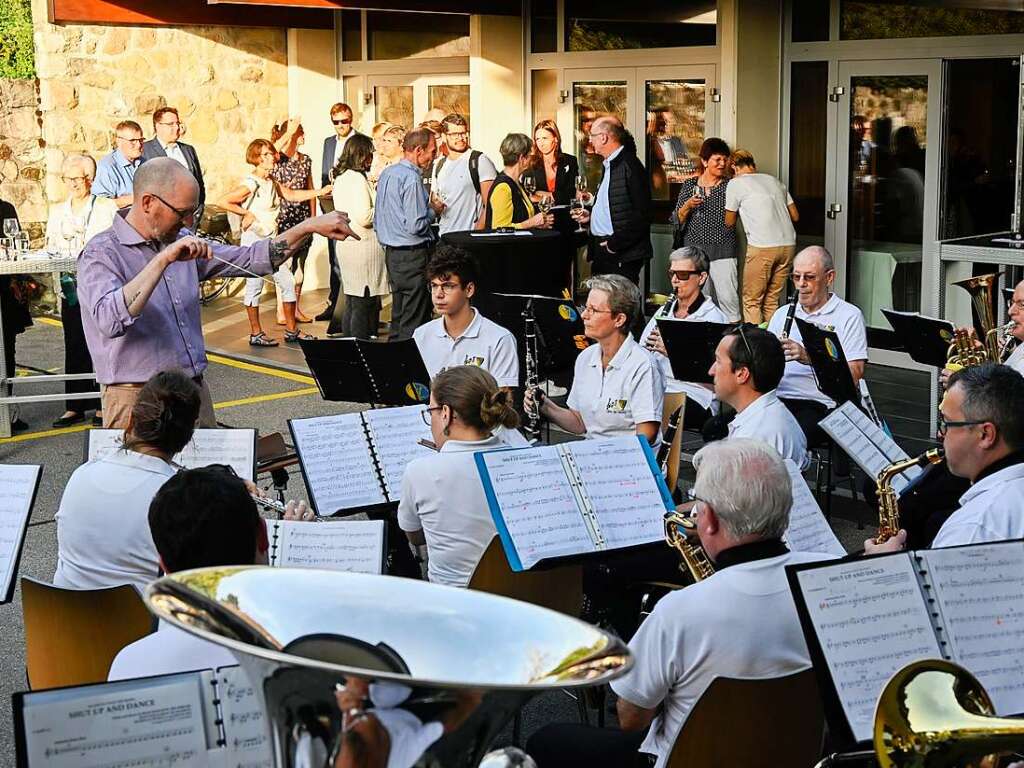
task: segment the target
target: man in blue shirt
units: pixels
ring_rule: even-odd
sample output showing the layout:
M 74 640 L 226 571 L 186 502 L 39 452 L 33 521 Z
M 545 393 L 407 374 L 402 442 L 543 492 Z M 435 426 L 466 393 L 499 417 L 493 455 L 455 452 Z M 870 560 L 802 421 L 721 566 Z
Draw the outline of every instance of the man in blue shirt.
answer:
M 115 149 L 99 161 L 96 174 L 91 188 L 92 194 L 113 199 L 119 208 L 127 207 L 132 203 L 133 177 L 141 161 L 144 141 L 141 126 L 134 121 L 127 120 L 119 122 L 115 128 Z
M 379 178 L 374 216 L 374 224 L 379 241 L 384 247 L 387 266 L 393 294 L 391 340 L 409 339 L 416 328 L 430 319 L 432 304 L 427 285 L 426 268 L 433 247 L 434 235 L 431 225 L 443 208 L 443 204 L 431 200 L 423 183 L 423 171 L 432 164 L 436 150 L 435 137 L 430 130 L 422 128 L 407 132 L 403 145 L 404 156 L 401 161 L 384 169 Z

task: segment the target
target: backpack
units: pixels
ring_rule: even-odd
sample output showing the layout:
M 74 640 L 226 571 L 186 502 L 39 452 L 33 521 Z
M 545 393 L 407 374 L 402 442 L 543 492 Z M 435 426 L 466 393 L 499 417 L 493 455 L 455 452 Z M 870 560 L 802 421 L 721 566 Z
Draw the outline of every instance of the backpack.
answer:
M 481 186 L 479 174 L 479 159 L 482 154 L 482 151 L 471 150 L 469 158 L 469 169 L 472 182 L 477 195 L 481 195 Z M 441 170 L 447 158 L 443 156 L 435 161 L 433 172 L 433 178 L 436 180 L 439 176 Z

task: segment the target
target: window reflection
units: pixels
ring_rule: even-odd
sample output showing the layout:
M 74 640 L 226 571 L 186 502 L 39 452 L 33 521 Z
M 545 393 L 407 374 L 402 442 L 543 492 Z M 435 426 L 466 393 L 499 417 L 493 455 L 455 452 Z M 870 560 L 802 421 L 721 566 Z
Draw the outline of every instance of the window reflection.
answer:
M 428 90 L 428 109 L 439 109 L 446 114 L 457 113 L 469 118 L 470 112 L 470 90 L 468 84 L 454 84 L 450 85 L 429 85 Z
M 696 162 L 705 131 L 705 80 L 647 80 L 645 98 L 647 115 L 646 138 L 646 160 L 650 175 L 653 201 L 675 200 L 682 181 L 697 171 Z
M 399 85 L 395 86 L 374 86 L 374 100 L 376 113 L 375 122 L 387 122 L 402 126 L 408 129 L 414 126 L 413 87 L 408 85 Z
M 602 158 L 594 152 L 589 136 L 592 123 L 599 117 L 609 115 L 617 117 L 623 124 L 627 124 L 627 85 L 625 81 L 597 81 L 593 82 L 575 82 L 573 88 L 573 101 L 575 136 L 575 153 L 579 162 L 581 173 L 585 173 L 590 191 L 595 191 L 600 181 L 602 172 Z

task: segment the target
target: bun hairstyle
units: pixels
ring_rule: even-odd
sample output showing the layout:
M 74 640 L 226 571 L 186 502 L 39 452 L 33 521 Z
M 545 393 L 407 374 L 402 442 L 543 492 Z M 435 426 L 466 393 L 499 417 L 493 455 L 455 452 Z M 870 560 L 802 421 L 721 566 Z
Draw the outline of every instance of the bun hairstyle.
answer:
M 200 408 L 200 389 L 193 380 L 180 371 L 171 370 L 157 373 L 141 389 L 131 412 L 130 425 L 125 438 L 125 448 L 132 449 L 142 446 L 155 448 L 170 456 L 182 450 L 192 438 Z
M 514 428 L 519 425 L 519 416 L 515 409 L 512 392 L 507 388 L 499 388 L 492 374 L 477 366 L 465 365 L 449 368 L 435 376 L 431 389 L 434 400 L 440 405 L 448 405 L 466 425 L 481 431 L 490 431 L 499 426 Z

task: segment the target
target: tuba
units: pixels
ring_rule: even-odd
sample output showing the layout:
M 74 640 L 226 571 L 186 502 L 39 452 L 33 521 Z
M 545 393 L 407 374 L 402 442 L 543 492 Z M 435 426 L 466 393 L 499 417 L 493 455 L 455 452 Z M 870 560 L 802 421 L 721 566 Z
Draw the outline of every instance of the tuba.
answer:
M 954 368 L 958 367 L 962 368 L 989 362 L 1000 363 L 1002 354 L 1002 328 L 996 327 L 993 311 L 993 301 L 1000 273 L 991 273 L 953 282 L 970 294 L 973 308 L 980 322 L 983 335 L 983 349 L 976 348 L 972 337 L 968 330 L 958 328 L 947 352 L 947 367 Z
M 144 598 L 151 613 L 187 632 L 230 649 L 245 670 L 266 711 L 276 766 L 286 768 L 296 765 L 296 747 L 316 734 L 342 765 L 385 764 L 470 768 L 478 765 L 501 728 L 530 699 L 543 691 L 601 685 L 629 670 L 633 661 L 627 648 L 618 638 L 583 622 L 543 608 L 484 593 L 401 578 L 320 570 L 246 566 L 204 568 L 170 574 L 148 585 Z M 378 748 L 367 763 L 353 762 L 354 755 Z M 355 701 L 342 712 L 338 704 L 347 697 Z M 362 726 L 373 726 L 363 742 Z M 384 728 L 391 740 L 376 739 Z
M 879 504 L 879 527 L 875 540 L 879 544 L 883 543 L 897 534 L 900 529 L 900 522 L 897 496 L 892 484 L 893 479 L 906 470 L 916 466 L 921 467 L 941 462 L 944 458 L 944 451 L 940 448 L 933 448 L 915 458 L 893 463 L 880 472 L 877 478 L 877 496 Z
M 687 534 L 695 535 L 696 527 L 692 518 L 682 512 L 671 512 L 666 515 L 664 520 L 666 541 L 669 545 L 677 550 L 683 561 L 680 565 L 680 570 L 687 569 L 696 582 L 701 581 L 714 574 L 715 570 L 714 566 L 699 543 L 690 543 Z

